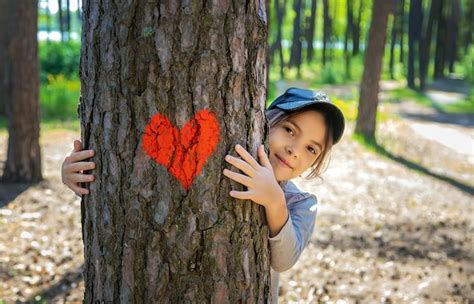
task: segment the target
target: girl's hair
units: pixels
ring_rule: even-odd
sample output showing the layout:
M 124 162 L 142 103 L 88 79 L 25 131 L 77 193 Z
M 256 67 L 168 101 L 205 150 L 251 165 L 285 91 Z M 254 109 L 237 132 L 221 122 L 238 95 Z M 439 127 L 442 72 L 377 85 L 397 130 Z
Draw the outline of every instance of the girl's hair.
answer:
M 311 166 L 312 170 L 305 178 L 306 180 L 310 180 L 314 178 L 318 178 L 322 180 L 321 174 L 326 170 L 329 164 L 330 158 L 330 152 L 332 148 L 333 144 L 333 128 L 332 121 L 329 116 L 328 113 L 316 107 L 308 107 L 290 112 L 285 112 L 272 123 L 272 127 L 283 121 L 288 119 L 300 113 L 308 111 L 314 111 L 319 113 L 323 116 L 326 127 L 325 141 L 323 149 L 315 161 Z

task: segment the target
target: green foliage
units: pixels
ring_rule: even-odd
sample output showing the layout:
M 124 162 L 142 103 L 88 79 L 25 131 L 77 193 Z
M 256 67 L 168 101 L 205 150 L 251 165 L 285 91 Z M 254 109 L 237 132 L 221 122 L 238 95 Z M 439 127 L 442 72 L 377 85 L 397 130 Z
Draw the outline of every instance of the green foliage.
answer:
M 327 65 L 323 67 L 321 75 L 321 80 L 323 83 L 330 84 L 336 84 L 337 82 L 335 73 L 331 65 Z
M 468 51 L 463 60 L 463 74 L 464 78 L 470 82 L 472 84 L 474 84 L 474 45 L 471 45 Z M 472 97 L 472 92 L 471 95 Z
M 77 119 L 77 104 L 79 103 L 80 89 L 80 83 L 78 79 L 66 79 L 64 75 L 60 74 L 56 76 L 50 74 L 47 79 L 47 83 L 41 85 L 40 90 L 40 106 L 42 118 L 53 119 L 51 118 L 60 119 Z
M 69 78 L 76 78 L 79 72 L 80 50 L 80 42 L 71 40 L 66 42 L 40 42 L 39 45 L 40 71 L 40 78 L 42 83 L 46 82 L 48 78 L 48 75 L 57 75 L 62 74 Z

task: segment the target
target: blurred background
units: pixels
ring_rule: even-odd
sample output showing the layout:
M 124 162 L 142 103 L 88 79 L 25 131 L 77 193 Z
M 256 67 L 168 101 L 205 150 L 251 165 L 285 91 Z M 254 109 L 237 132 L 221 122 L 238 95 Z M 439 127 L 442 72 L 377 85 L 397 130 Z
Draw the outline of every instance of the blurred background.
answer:
M 386 21 L 386 27 L 373 28 L 374 32 L 383 33 L 381 47 L 372 49 L 382 56 L 380 73 L 373 73 L 379 57 L 364 58 L 369 46 L 369 33 L 374 16 L 383 19 L 383 13 L 374 12 L 373 0 L 269 0 L 268 64 L 268 103 L 291 86 L 323 90 L 343 111 L 347 120 L 347 128 L 342 142 L 335 147 L 330 164 L 321 181 L 296 180 L 299 187 L 317 195 L 319 202 L 318 217 L 311 242 L 296 265 L 281 277 L 280 301 L 284 303 L 348 302 L 432 302 L 469 303 L 474 301 L 473 197 L 474 191 L 474 0 L 395 0 Z M 31 100 L 39 104 L 40 130 L 40 135 L 37 164 L 31 164 L 40 174 L 21 174 L 8 165 L 8 146 L 31 144 L 29 138 L 12 134 L 30 119 L 20 112 L 7 111 L 7 100 L 11 97 L 2 84 L 9 77 L 5 49 L 0 51 L 0 171 L 0 190 L 0 303 L 27 302 L 81 302 L 83 289 L 82 275 L 83 251 L 81 235 L 80 200 L 61 183 L 60 167 L 64 158 L 72 149 L 72 140 L 81 138 L 77 110 L 80 94 L 79 68 L 82 11 L 80 0 L 41 0 L 37 1 L 23 0 L 36 4 L 24 10 L 37 25 L 38 58 L 39 78 L 38 97 Z M 376 128 L 371 132 L 356 132 L 356 124 L 364 125 L 360 105 L 370 101 L 360 92 L 364 84 L 364 70 L 368 78 L 380 79 L 375 94 Z M 2 49 L 10 35 L 24 35 L 21 31 L 10 31 L 12 23 L 23 21 L 7 19 L 8 0 L 0 0 L 0 45 Z M 33 86 L 25 79 L 24 92 Z M 8 122 L 13 126 L 9 137 Z

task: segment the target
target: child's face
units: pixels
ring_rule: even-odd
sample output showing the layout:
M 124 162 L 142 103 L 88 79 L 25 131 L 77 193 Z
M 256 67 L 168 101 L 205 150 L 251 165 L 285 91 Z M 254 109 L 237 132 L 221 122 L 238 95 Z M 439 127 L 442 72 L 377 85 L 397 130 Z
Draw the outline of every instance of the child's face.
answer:
M 324 147 L 324 142 L 326 131 L 326 127 L 323 115 L 315 111 L 305 111 L 283 120 L 274 126 L 269 131 L 269 159 L 274 171 L 275 177 L 277 181 L 289 180 L 298 176 L 312 166 Z M 285 165 L 280 159 L 288 163 L 289 166 Z

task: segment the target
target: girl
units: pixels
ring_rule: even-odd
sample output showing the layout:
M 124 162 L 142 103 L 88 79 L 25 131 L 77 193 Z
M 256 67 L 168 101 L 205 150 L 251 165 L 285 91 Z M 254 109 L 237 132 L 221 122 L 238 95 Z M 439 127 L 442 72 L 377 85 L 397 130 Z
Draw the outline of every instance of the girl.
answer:
M 225 176 L 247 187 L 247 191 L 231 191 L 230 196 L 239 199 L 248 199 L 264 206 L 269 230 L 269 238 L 271 254 L 271 290 L 273 303 L 278 303 L 278 273 L 288 270 L 295 264 L 303 250 L 309 242 L 315 222 L 317 207 L 317 196 L 299 190 L 290 180 L 300 175 L 311 167 L 311 171 L 307 178 L 319 177 L 327 163 L 332 146 L 341 139 L 345 124 L 343 114 L 328 98 L 325 93 L 296 88 L 290 88 L 273 102 L 266 111 L 266 116 L 269 127 L 269 151 L 267 155 L 262 144 L 258 150 L 259 163 L 241 145 L 234 147 L 240 158 L 228 155 L 224 158 L 228 163 L 239 169 L 242 173 L 238 173 L 227 169 L 222 170 Z M 64 160 L 62 167 L 62 182 L 79 195 L 89 193 L 88 189 L 79 187 L 78 183 L 94 181 L 94 175 L 83 174 L 82 170 L 95 169 L 95 162 L 81 162 L 95 155 L 93 150 L 82 151 L 81 141 L 75 140 L 73 152 Z

